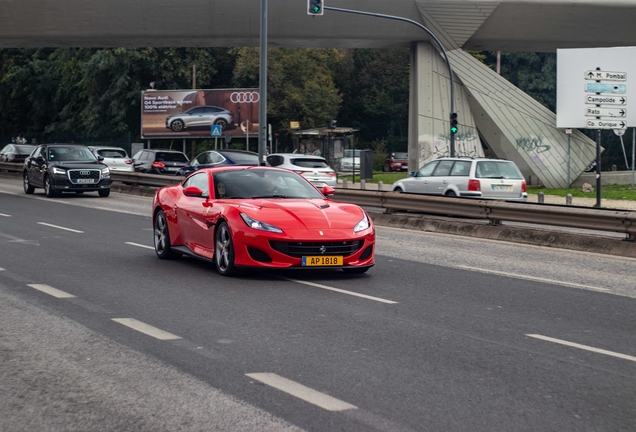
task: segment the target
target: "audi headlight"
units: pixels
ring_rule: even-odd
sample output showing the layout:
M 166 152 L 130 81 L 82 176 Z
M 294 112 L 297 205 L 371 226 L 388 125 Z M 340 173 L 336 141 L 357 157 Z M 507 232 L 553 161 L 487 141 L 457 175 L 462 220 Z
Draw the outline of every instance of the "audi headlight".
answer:
M 103 168 L 101 171 L 103 179 L 104 178 L 109 178 L 110 176 L 110 170 L 107 166 L 107 168 Z
M 240 215 L 246 224 L 250 227 L 254 229 L 277 233 L 283 233 L 282 229 L 272 225 L 256 220 L 244 213 L 240 213 Z
M 52 170 L 53 174 L 55 174 L 66 175 L 67 171 L 66 170 L 61 168 L 53 167 Z
M 359 232 L 368 229 L 370 226 L 370 222 L 366 214 L 367 213 L 363 213 L 363 219 L 357 223 L 357 224 L 354 228 L 354 232 Z

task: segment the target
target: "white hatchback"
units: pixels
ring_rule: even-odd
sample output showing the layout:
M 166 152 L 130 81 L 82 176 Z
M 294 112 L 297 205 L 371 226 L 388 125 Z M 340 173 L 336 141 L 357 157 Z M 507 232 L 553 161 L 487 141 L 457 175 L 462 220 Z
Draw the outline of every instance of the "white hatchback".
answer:
M 107 147 L 89 146 L 89 149 L 94 153 L 96 157 L 103 157 L 103 163 L 109 167 L 112 172 L 135 172 L 132 159 L 129 157 L 125 149 L 118 147 Z
M 487 199 L 495 199 L 515 201 L 527 201 L 527 188 L 525 179 L 516 165 L 511 161 L 481 158 L 440 158 L 427 163 L 419 171 L 409 173 L 409 177 L 398 181 L 393 184 L 392 190 L 397 192 L 431 194 L 438 195 Z
M 331 168 L 323 157 L 311 155 L 306 155 L 294 153 L 278 153 L 268 155 L 266 159 L 268 165 L 291 170 L 300 174 L 317 187 L 321 187 L 327 185 L 335 188 L 337 185 L 337 173 Z

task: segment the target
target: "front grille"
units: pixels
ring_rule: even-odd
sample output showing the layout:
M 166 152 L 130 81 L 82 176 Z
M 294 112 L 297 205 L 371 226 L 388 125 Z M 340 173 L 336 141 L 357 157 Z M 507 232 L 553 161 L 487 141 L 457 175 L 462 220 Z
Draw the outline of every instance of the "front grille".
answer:
M 78 179 L 94 179 L 95 183 L 99 182 L 101 175 L 101 170 L 91 169 L 73 169 L 68 171 L 68 175 L 71 182 L 76 183 Z
M 292 242 L 270 241 L 270 244 L 273 249 L 281 253 L 294 257 L 322 255 L 337 255 L 348 256 L 359 250 L 365 240 L 356 240 L 354 241 L 322 242 Z

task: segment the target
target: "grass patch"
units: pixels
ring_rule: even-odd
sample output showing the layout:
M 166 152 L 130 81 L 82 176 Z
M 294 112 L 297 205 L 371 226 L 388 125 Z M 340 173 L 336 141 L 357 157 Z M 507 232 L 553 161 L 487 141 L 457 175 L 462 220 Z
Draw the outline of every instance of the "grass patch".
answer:
M 377 183 L 381 180 L 383 184 L 392 184 L 397 181 L 404 178 L 408 177 L 408 172 L 396 172 L 394 173 L 373 173 L 373 179 L 365 181 L 368 183 Z M 347 179 L 348 181 L 352 181 L 352 175 L 346 175 L 338 177 L 342 179 Z M 360 182 L 360 178 L 359 174 L 356 174 L 355 179 L 356 182 Z
M 607 185 L 601 187 L 601 199 L 624 200 L 632 200 L 636 201 L 636 190 L 632 190 L 630 185 Z M 589 193 L 582 192 L 580 187 L 568 189 L 548 189 L 543 186 L 528 186 L 526 191 L 530 194 L 537 194 L 542 191 L 545 195 L 554 195 L 564 197 L 568 194 L 570 194 L 574 197 L 581 197 L 596 198 L 596 191 Z

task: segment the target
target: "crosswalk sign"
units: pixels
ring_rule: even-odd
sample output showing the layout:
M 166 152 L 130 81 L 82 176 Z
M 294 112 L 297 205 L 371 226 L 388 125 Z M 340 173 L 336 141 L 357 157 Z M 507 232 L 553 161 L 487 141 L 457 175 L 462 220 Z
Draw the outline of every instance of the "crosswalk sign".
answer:
M 222 127 L 219 125 L 212 125 L 211 128 L 211 136 L 214 137 L 220 137 L 222 133 Z

